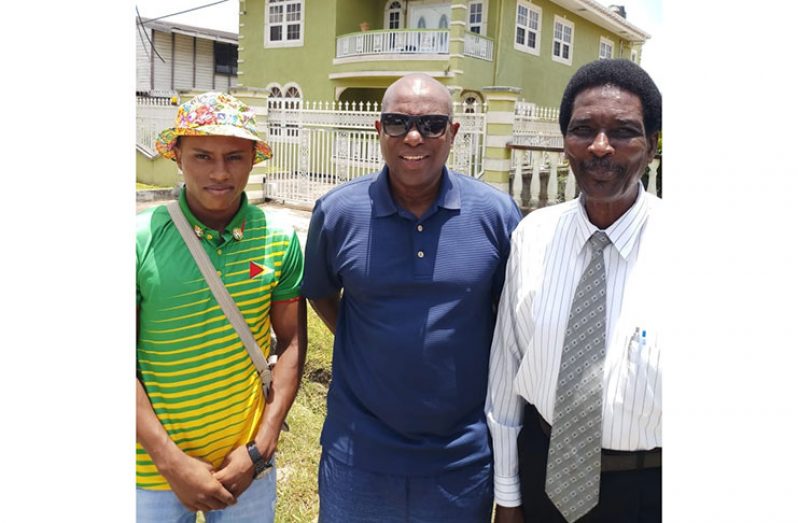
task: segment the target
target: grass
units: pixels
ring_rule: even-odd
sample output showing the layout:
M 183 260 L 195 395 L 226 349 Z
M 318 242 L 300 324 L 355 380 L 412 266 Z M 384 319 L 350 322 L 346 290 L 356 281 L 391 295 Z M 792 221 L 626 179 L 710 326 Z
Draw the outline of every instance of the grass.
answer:
M 317 473 L 321 450 L 319 438 L 326 411 L 326 396 L 331 374 L 333 336 L 309 305 L 308 308 L 308 353 L 301 386 L 287 419 L 290 429 L 280 436 L 277 461 L 278 477 L 275 523 L 314 523 L 318 517 Z M 196 523 L 206 523 L 202 513 L 197 516 Z
M 331 374 L 333 336 L 309 305 L 308 310 L 308 353 L 301 387 L 288 416 L 290 431 L 282 434 L 279 442 L 276 522 L 310 523 L 316 521 L 318 513 L 317 472 L 321 451 L 319 437 L 326 412 L 326 396 Z
M 163 189 L 170 189 L 170 187 L 167 187 L 152 185 L 136 182 L 136 191 L 144 190 Z

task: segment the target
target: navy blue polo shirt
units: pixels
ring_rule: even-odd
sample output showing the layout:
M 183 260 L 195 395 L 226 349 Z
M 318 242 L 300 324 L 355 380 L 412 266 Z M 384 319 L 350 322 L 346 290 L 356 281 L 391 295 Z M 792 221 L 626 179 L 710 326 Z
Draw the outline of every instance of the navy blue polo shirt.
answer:
M 381 172 L 354 180 L 324 195 L 316 202 L 309 227 L 302 294 L 310 299 L 326 297 L 344 289 L 336 330 L 327 415 L 321 437 L 322 445 L 333 457 L 355 467 L 376 472 L 406 475 L 429 475 L 491 460 L 484 410 L 490 345 L 510 246 L 510 235 L 522 216 L 512 198 L 487 184 L 445 169 L 438 199 L 420 219 L 396 204 L 391 196 L 387 166 Z

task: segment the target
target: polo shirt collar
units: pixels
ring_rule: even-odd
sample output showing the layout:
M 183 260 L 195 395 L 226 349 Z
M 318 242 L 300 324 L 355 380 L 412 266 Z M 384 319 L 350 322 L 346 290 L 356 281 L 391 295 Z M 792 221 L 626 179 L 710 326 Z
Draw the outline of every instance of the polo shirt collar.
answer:
M 396 213 L 398 210 L 391 194 L 390 186 L 388 176 L 388 166 L 384 165 L 374 182 L 375 188 L 373 200 L 374 211 L 375 217 L 383 217 Z M 458 181 L 448 167 L 444 166 L 442 178 L 438 196 L 435 203 L 432 208 L 438 207 L 453 210 L 459 210 L 461 207 L 461 191 Z
M 238 210 L 231 220 L 226 226 L 221 236 L 223 240 L 228 240 L 232 238 L 239 240 L 243 238 L 245 233 L 245 225 L 246 211 L 248 204 L 248 200 L 245 192 L 242 191 L 241 202 Z M 219 232 L 203 224 L 191 211 L 187 202 L 186 191 L 185 185 L 181 191 L 178 200 L 181 209 L 195 233 L 202 239 L 214 239 L 220 236 Z M 212 238 L 206 238 L 209 234 Z
M 441 189 L 437 204 L 439 207 L 451 210 L 459 210 L 461 207 L 461 191 L 458 181 L 451 171 L 444 165 L 444 172 L 442 180 Z
M 639 237 L 649 213 L 648 201 L 642 183 L 638 181 L 638 191 L 636 200 L 630 209 L 604 231 L 624 259 L 628 258 L 633 249 L 635 242 Z M 589 221 L 584 205 L 584 198 L 580 195 L 578 207 L 579 211 L 576 220 L 576 232 L 578 244 L 584 246 L 592 234 L 600 229 Z

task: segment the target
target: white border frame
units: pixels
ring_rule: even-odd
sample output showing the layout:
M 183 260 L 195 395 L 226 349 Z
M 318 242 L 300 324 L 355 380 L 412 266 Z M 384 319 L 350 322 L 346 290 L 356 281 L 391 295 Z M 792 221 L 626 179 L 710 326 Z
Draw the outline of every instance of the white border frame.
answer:
M 384 18 L 383 29 L 388 31 L 389 27 L 389 15 L 391 11 L 388 7 L 395 2 L 397 2 L 400 4 L 400 8 L 399 13 L 400 13 L 399 22 L 400 26 L 395 29 L 404 29 L 407 7 L 405 0 L 390 0 L 385 4 L 384 11 Z
M 552 61 L 568 65 L 572 65 L 574 51 L 575 31 L 573 22 L 555 14 L 552 29 L 553 29 L 552 40 Z M 559 22 L 564 27 L 569 27 L 571 31 L 571 41 L 566 43 L 569 47 L 569 58 L 565 59 L 554 54 L 554 43 L 558 41 L 561 43 L 561 52 L 564 40 L 556 38 L 556 26 Z
M 280 90 L 281 94 L 282 95 L 278 98 L 282 98 L 284 93 L 283 88 L 279 83 L 275 82 L 270 82 L 265 86 L 265 90 L 269 92 L 269 97 L 273 97 L 271 95 L 271 90 L 276 87 Z
M 542 33 L 542 23 L 543 19 L 542 8 L 525 0 L 517 0 L 514 15 L 514 21 L 512 35 L 514 49 L 529 54 L 540 56 L 540 52 Z M 516 42 L 518 23 L 518 8 L 519 4 L 525 7 L 530 11 L 535 11 L 538 16 L 538 27 L 535 40 L 536 46 L 534 49 L 524 44 L 520 44 Z M 527 25 L 524 28 L 528 33 L 530 30 Z
M 612 40 L 601 35 L 599 45 L 599 52 L 598 59 L 605 59 L 609 58 L 610 59 L 615 58 L 615 42 Z M 601 45 L 604 44 L 610 47 L 610 57 L 605 57 L 601 56 Z
M 288 90 L 293 87 L 299 92 L 299 97 L 294 99 L 304 100 L 304 94 L 302 89 L 298 83 L 292 81 L 284 84 L 282 88 L 283 96 L 284 98 L 288 98 L 287 95 Z
M 488 8 L 491 0 L 470 0 L 467 5 L 466 14 L 467 19 L 466 22 L 466 30 L 470 32 L 470 5 L 478 3 L 482 5 L 482 20 L 480 24 L 480 33 L 478 33 L 480 36 L 487 37 Z
M 264 20 L 263 24 L 264 30 L 264 38 L 263 42 L 264 48 L 277 48 L 300 47 L 304 46 L 304 29 L 306 17 L 306 13 L 305 0 L 285 0 L 289 3 L 300 3 L 300 36 L 299 40 L 285 40 L 287 37 L 287 31 L 284 35 L 284 39 L 279 41 L 269 41 L 270 33 L 269 10 L 270 0 L 264 0 L 265 9 L 264 10 Z M 284 10 L 283 17 L 287 16 L 287 12 Z M 285 26 L 285 21 L 282 25 Z M 285 6 L 287 4 L 281 4 Z

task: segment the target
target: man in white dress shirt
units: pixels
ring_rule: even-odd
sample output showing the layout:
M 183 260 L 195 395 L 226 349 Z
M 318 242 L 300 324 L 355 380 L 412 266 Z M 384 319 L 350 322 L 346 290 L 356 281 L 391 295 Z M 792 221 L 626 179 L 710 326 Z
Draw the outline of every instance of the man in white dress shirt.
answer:
M 600 60 L 580 67 L 566 87 L 560 110 L 560 125 L 564 138 L 564 150 L 580 190 L 580 198 L 531 212 L 515 230 L 492 346 L 486 415 L 494 442 L 495 522 L 661 522 L 661 378 L 659 332 L 662 319 L 660 306 L 668 256 L 663 247 L 661 199 L 644 191 L 640 179 L 655 154 L 661 125 L 661 94 L 647 73 L 629 60 Z M 546 486 L 549 446 L 559 387 L 565 387 L 560 369 L 574 293 L 586 268 L 602 256 L 606 284 L 604 335 L 598 366 L 593 369 L 597 393 L 594 411 L 600 414 L 600 479 L 594 501 L 580 502 L 586 509 L 574 515 L 554 504 Z M 605 233 L 610 242 L 592 261 L 589 238 L 596 232 Z M 583 476 L 584 461 L 577 461 L 573 474 Z

